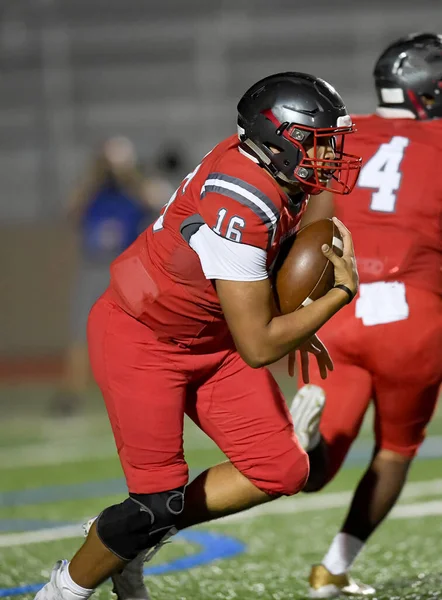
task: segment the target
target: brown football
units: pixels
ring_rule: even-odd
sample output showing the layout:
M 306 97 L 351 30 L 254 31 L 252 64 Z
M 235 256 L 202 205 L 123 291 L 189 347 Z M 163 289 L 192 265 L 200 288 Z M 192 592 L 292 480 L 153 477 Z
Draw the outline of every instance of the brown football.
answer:
M 277 269 L 275 277 L 277 300 L 280 309 L 283 314 L 289 313 L 309 304 L 325 295 L 334 286 L 334 270 L 333 265 L 324 255 L 321 249 L 323 243 L 332 246 L 334 251 L 338 256 L 342 256 L 343 244 L 339 230 L 331 219 L 324 219 L 310 224 L 301 229 L 288 243 L 290 247 L 283 248 L 282 253 L 286 255 L 280 262 L 281 266 Z

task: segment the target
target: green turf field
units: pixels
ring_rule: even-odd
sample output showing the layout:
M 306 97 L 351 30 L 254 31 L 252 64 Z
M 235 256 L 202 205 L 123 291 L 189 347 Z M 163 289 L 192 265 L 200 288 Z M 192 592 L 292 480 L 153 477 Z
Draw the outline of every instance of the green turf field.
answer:
M 45 416 L 45 405 L 51 391 L 50 387 L 33 385 L 0 389 L 0 405 L 5 408 L 0 428 L 0 596 L 7 596 L 9 589 L 42 582 L 48 577 L 50 569 L 57 559 L 70 557 L 81 541 L 78 524 L 109 504 L 124 499 L 124 487 L 109 428 L 98 394 L 94 391 L 80 415 L 65 422 Z M 321 558 L 342 519 L 350 491 L 362 469 L 370 448 L 370 415 L 364 425 L 361 438 L 338 478 L 322 494 L 282 499 L 240 516 L 197 529 L 193 540 L 180 538 L 162 549 L 152 563 L 159 569 L 184 565 L 188 568 L 148 577 L 153 600 L 254 599 L 258 598 L 280 600 L 305 598 L 306 582 L 310 565 Z M 442 415 L 440 410 L 429 429 L 430 439 L 425 448 L 424 457 L 417 460 L 411 474 L 410 482 L 395 512 L 373 539 L 353 570 L 355 576 L 377 586 L 379 599 L 442 599 Z M 188 424 L 186 430 L 185 454 L 195 472 L 223 457 L 203 434 Z M 218 555 L 240 549 L 235 540 L 243 543 L 243 551 L 234 556 L 219 558 L 203 566 L 189 567 L 189 560 L 198 563 L 200 555 Z M 110 597 L 110 586 L 105 586 L 95 595 L 101 599 Z M 292 384 L 283 379 L 283 386 L 288 394 Z M 34 594 L 20 594 L 17 598 L 32 598 Z

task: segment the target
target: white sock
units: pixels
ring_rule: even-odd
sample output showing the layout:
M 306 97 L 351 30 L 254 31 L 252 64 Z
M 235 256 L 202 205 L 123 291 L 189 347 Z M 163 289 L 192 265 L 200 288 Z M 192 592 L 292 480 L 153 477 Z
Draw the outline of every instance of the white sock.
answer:
M 335 575 L 346 573 L 351 567 L 353 563 L 365 544 L 366 543 L 349 534 L 340 532 L 336 535 L 331 544 L 328 551 L 323 560 L 322 563 L 329 572 Z
M 70 575 L 69 570 L 69 563 L 61 570 L 59 581 L 59 585 L 62 591 L 62 595 L 65 600 L 85 600 L 89 598 L 95 590 L 91 589 L 87 589 L 80 586 L 74 582 Z

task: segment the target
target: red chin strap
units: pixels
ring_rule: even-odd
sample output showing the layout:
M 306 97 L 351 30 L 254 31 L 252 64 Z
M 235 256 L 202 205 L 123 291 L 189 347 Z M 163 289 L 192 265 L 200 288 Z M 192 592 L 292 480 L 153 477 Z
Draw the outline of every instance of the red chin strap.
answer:
M 420 120 L 426 120 L 427 118 L 427 114 L 422 105 L 421 102 L 413 90 L 407 90 L 407 94 L 410 101 L 412 103 L 415 110 Z

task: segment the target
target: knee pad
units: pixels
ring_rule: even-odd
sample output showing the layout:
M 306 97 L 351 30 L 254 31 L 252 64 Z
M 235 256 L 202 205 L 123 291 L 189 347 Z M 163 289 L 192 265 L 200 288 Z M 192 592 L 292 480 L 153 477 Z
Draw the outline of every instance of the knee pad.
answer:
M 96 530 L 101 541 L 110 551 L 120 558 L 128 561 L 133 559 L 141 552 L 158 544 L 175 528 L 177 519 L 184 507 L 184 486 L 170 491 L 151 494 L 129 494 L 129 498 L 120 504 L 112 506 L 104 510 L 97 519 Z

